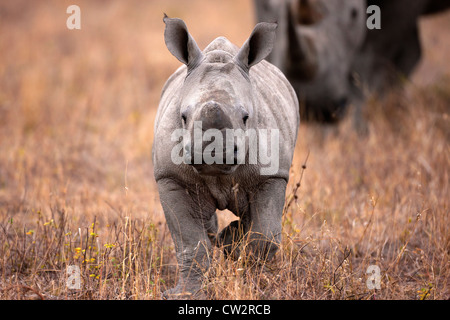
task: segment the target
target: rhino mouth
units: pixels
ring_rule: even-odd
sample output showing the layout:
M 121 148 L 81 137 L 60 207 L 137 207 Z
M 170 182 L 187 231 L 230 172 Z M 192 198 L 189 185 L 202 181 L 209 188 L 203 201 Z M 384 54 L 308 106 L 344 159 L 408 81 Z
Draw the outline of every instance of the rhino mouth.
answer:
M 206 163 L 205 161 L 204 154 L 200 155 L 202 160 L 200 163 L 196 163 L 190 164 L 196 172 L 202 175 L 228 175 L 234 172 L 239 164 L 237 156 L 238 151 L 235 145 L 232 155 L 232 161 L 226 157 L 227 155 L 225 151 L 221 156 L 222 161 L 218 163 L 214 162 L 215 163 Z M 215 151 L 212 151 L 211 156 L 215 156 Z M 193 158 L 195 158 L 195 154 L 194 152 Z
M 223 175 L 227 175 L 231 174 L 237 169 L 238 165 L 218 164 L 211 164 L 213 165 L 204 164 L 194 165 L 196 164 L 192 165 L 192 166 L 195 172 L 201 175 L 214 176 Z

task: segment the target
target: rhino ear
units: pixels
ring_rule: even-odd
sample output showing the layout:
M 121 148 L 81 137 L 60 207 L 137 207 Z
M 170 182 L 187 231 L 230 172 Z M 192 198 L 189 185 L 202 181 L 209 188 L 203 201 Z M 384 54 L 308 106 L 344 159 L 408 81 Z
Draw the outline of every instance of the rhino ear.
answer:
M 184 21 L 180 19 L 176 18 L 169 18 L 165 13 L 163 21 L 166 25 L 164 35 L 166 45 L 169 51 L 180 61 L 188 66 L 188 69 L 191 69 L 197 65 L 201 59 L 202 53 L 192 36 L 189 33 L 186 25 Z
M 275 31 L 277 27 L 276 23 L 261 22 L 256 25 L 253 31 L 250 36 L 244 44 L 237 54 L 235 58 L 236 62 L 247 71 L 254 65 L 258 63 L 269 55 L 273 48 L 275 40 Z

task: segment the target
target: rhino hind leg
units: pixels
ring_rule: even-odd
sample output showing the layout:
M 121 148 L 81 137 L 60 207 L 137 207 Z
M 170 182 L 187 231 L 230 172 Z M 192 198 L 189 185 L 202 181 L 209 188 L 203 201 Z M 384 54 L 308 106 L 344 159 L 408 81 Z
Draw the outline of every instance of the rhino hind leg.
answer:
M 393 62 L 395 65 L 399 73 L 407 77 L 412 73 L 420 60 L 422 54 L 422 50 L 421 48 L 419 30 L 417 24 L 412 29 L 405 33 L 405 37 L 403 41 L 402 45 L 398 50 L 393 58 Z
M 226 257 L 230 257 L 234 259 L 238 258 L 240 254 L 239 246 L 243 238 L 244 232 L 243 226 L 240 220 L 233 221 L 226 227 L 221 231 L 217 238 L 216 245 L 217 247 L 222 248 Z
M 211 217 L 211 219 L 205 223 L 205 225 L 207 232 L 208 237 L 213 245 L 214 244 L 217 242 L 218 224 L 218 220 L 217 215 L 215 212 Z

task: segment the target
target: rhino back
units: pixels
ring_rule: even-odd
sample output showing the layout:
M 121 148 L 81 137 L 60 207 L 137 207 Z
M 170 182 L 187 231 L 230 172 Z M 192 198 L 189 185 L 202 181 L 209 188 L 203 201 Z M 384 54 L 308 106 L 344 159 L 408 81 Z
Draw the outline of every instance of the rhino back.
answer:
M 300 120 L 298 99 L 296 94 L 290 83 L 278 68 L 266 61 L 261 62 L 250 70 L 250 78 L 255 89 L 254 92 L 257 98 L 257 102 L 255 105 L 259 119 L 258 127 L 261 129 L 280 129 L 280 137 L 288 144 L 287 147 L 291 152 L 294 149 Z

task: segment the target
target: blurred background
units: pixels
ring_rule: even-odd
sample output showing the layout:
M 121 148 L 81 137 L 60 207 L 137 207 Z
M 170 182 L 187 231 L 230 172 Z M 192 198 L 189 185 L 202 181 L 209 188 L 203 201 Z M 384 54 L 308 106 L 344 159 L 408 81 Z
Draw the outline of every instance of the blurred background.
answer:
M 66 223 L 64 233 L 96 222 L 100 241 L 105 241 L 110 232 L 108 226 L 130 216 L 156 226 L 161 247 L 169 247 L 164 262 L 175 264 L 171 239 L 167 232 L 152 171 L 151 158 L 154 119 L 163 84 L 180 64 L 166 49 L 163 37 L 163 13 L 184 19 L 198 45 L 203 48 L 218 36 L 225 36 L 239 47 L 247 39 L 256 21 L 252 0 L 88 1 L 18 1 L 0 0 L 0 221 L 3 239 L 16 239 L 9 223 L 16 222 L 24 240 L 29 229 L 34 231 L 37 242 L 36 213 L 43 214 L 45 221 L 56 220 L 62 211 Z M 404 287 L 391 287 L 382 292 L 386 296 L 417 297 L 417 291 L 432 282 L 435 298 L 449 298 L 448 246 L 449 242 L 450 114 L 450 12 L 439 16 L 422 19 L 420 23 L 424 52 L 423 58 L 412 78 L 405 83 L 405 87 L 388 96 L 384 102 L 368 101 L 370 134 L 359 138 L 347 120 L 335 126 L 301 123 L 297 148 L 287 195 L 293 197 L 305 158 L 310 152 L 305 173 L 293 205 L 286 212 L 284 227 L 291 245 L 312 243 L 324 252 L 338 253 L 347 244 L 354 252 L 354 269 L 362 276 L 371 259 L 395 273 Z M 24 281 L 48 283 L 44 278 L 25 279 L 26 272 L 11 267 L 14 261 L 21 261 L 11 248 L 3 246 L 0 253 L 4 258 L 1 264 L 3 285 L 9 281 L 8 274 L 23 272 Z M 302 291 L 306 298 L 339 297 L 337 292 L 323 286 L 312 293 L 305 282 L 294 291 L 276 291 L 275 298 L 298 298 Z M 81 8 L 81 30 L 68 30 L 66 8 L 75 3 Z M 298 263 L 302 270 L 318 261 L 312 258 Z M 223 212 L 221 225 L 234 218 L 229 212 Z M 321 272 L 311 274 L 313 282 L 321 283 Z M 418 226 L 410 224 L 422 213 L 423 223 Z M 403 275 L 418 269 L 420 274 L 412 273 L 408 283 Z M 63 268 L 53 260 L 43 264 Z M 30 271 L 43 266 L 29 263 Z M 331 258 L 331 273 L 338 263 Z M 405 242 L 410 254 L 403 258 Z M 100 297 L 113 298 L 115 293 L 111 293 Z M 27 248 L 18 239 L 17 246 Z
M 153 121 L 163 84 L 180 63 L 166 50 L 163 37 L 164 25 L 162 21 L 164 12 L 171 16 L 185 18 L 200 47 L 204 47 L 217 36 L 224 35 L 240 46 L 253 28 L 253 13 L 250 1 L 153 1 L 77 1 L 81 11 L 81 30 L 70 30 L 65 26 L 68 15 L 65 10 L 74 1 L 0 1 L 0 47 L 1 55 L 0 80 L 0 150 L 2 161 L 0 176 L 0 203 L 5 207 L 37 195 L 34 193 L 59 194 L 63 190 L 89 185 L 89 190 L 99 192 L 124 183 L 124 171 L 127 162 L 129 179 L 135 175 L 148 182 L 140 191 L 154 189 L 150 154 L 153 132 Z

